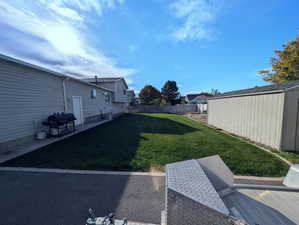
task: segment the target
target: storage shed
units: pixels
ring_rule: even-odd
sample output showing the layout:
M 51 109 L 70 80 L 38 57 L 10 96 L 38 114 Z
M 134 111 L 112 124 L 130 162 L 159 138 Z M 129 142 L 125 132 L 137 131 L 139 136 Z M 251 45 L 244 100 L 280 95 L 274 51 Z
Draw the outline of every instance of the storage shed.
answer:
M 268 147 L 283 151 L 299 151 L 299 80 L 297 81 L 292 81 L 281 84 L 264 86 L 241 90 L 228 92 L 208 100 L 208 123 L 211 125 L 240 136 L 250 139 L 250 140 Z

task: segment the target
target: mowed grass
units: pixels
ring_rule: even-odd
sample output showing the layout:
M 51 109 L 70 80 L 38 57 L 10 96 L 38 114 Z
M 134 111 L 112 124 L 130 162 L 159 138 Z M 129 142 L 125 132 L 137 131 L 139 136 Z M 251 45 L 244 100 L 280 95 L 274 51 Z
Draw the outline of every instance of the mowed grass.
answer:
M 47 146 L 40 149 L 4 163 L 0 166 L 34 167 L 45 168 L 58 168 L 88 170 L 103 170 L 138 171 L 163 170 L 163 166 L 168 163 L 191 159 L 194 159 L 218 154 L 235 174 L 242 175 L 265 176 L 285 176 L 289 166 L 272 155 L 256 147 L 207 127 L 197 122 L 180 115 L 160 114 L 126 114 L 111 122 L 99 126 L 66 139 Z

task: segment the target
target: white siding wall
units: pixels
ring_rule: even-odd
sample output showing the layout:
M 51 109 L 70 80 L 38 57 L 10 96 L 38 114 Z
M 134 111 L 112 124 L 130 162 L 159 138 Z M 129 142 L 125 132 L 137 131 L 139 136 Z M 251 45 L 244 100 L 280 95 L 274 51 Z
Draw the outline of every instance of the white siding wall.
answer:
M 68 112 L 73 112 L 73 107 L 72 96 L 81 96 L 82 98 L 83 116 L 85 118 L 92 116 L 98 115 L 104 113 L 112 112 L 111 105 L 106 103 L 104 93 L 107 91 L 94 87 L 90 86 L 90 85 L 77 82 L 73 80 L 68 80 L 66 83 L 66 90 L 67 98 Z M 96 98 L 91 98 L 91 93 L 93 89 L 95 89 L 97 94 L 96 93 Z
M 120 80 L 115 83 L 114 92 L 115 90 L 114 99 L 115 102 L 119 102 L 128 103 L 128 98 L 127 94 L 124 94 L 124 91 L 128 90 L 127 89 L 123 81 L 121 80 Z
M 299 105 L 298 107 L 299 93 L 299 88 L 295 88 L 290 90 L 285 93 L 285 104 L 284 119 L 283 130 L 282 145 L 282 149 L 289 151 L 299 151 L 299 117 L 297 120 Z M 296 138 L 297 140 L 297 147 L 296 144 Z
M 127 108 L 127 106 L 123 103 L 113 103 L 111 106 L 111 111 L 112 109 L 113 116 L 117 116 L 125 112 Z
M 235 134 L 248 138 L 254 141 L 276 149 L 280 149 L 282 125 L 284 98 L 284 93 L 277 93 L 279 94 L 259 95 L 249 96 L 229 98 L 217 99 L 208 101 L 208 123 L 214 126 Z
M 15 63 L 8 62 L 4 60 L 0 60 L 0 139 L 0 143 L 15 139 L 33 135 L 41 125 L 41 123 L 51 113 L 64 110 L 62 79 L 47 73 L 22 66 Z

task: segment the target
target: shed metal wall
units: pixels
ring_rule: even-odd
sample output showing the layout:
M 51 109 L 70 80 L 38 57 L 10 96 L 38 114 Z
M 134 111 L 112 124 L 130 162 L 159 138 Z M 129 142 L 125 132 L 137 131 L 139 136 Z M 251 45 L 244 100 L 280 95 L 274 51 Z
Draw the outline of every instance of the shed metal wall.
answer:
M 0 139 L 0 143 L 15 139 L 33 135 L 39 128 L 43 120 L 47 118 L 48 115 L 54 112 L 63 111 L 64 109 L 62 78 L 57 77 L 42 71 L 35 70 L 21 65 L 3 60 L 0 60 Z
M 282 145 L 282 149 L 286 150 L 287 151 L 299 151 L 299 120 L 298 116 L 299 112 L 298 113 L 299 105 L 299 88 L 297 87 L 298 88 L 291 89 L 285 92 L 285 104 L 283 128 Z
M 214 126 L 235 134 L 251 139 L 251 140 L 276 149 L 280 149 L 281 145 L 281 139 L 284 103 L 284 93 L 274 93 L 276 94 L 258 95 L 226 98 L 210 100 L 208 102 L 208 123 Z

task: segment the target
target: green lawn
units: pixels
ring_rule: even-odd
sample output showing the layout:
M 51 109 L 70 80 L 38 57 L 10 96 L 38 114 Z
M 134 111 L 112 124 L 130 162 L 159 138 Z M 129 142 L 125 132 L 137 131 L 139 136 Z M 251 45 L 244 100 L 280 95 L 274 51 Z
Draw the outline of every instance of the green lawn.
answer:
M 1 165 L 2 166 L 36 167 L 45 168 L 61 168 L 91 170 L 112 170 L 135 171 L 163 170 L 163 165 L 173 162 L 219 154 L 225 162 L 235 174 L 244 175 L 269 176 L 284 176 L 289 168 L 286 164 L 273 156 L 251 145 L 207 127 L 197 122 L 180 115 L 160 114 L 126 114 L 111 122 L 99 126 L 56 143 L 52 144 L 30 153 L 9 161 Z

